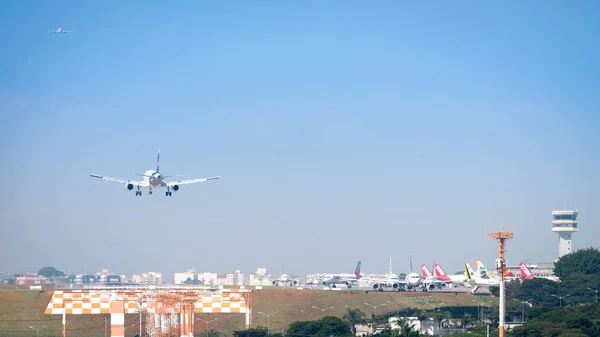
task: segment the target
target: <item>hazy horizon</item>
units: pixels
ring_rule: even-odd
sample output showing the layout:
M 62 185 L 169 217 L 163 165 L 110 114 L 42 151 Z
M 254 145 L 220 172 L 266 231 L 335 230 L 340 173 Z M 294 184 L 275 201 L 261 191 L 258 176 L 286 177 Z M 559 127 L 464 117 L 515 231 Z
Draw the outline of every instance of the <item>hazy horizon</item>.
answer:
M 159 270 L 170 281 L 174 272 L 243 270 L 246 274 L 261 266 L 278 276 L 284 265 L 286 272 L 301 275 L 313 272 L 352 272 L 360 259 L 363 273 L 387 272 L 390 255 L 396 272 L 407 271 L 409 254 L 414 265 L 440 263 L 449 274 L 462 269 L 463 262 L 483 261 L 489 268 L 495 260 L 496 242 L 485 240 L 486 229 L 512 228 L 516 236 L 507 246 L 508 263 L 549 261 L 558 257 L 558 237 L 551 231 L 552 209 L 579 208 L 580 232 L 573 234 L 574 249 L 597 245 L 600 234 L 600 79 L 598 67 L 600 53 L 595 34 L 600 28 L 596 17 L 600 4 L 588 2 L 564 3 L 556 1 L 425 3 L 338 1 L 213 3 L 182 1 L 167 4 L 156 1 L 103 3 L 7 1 L 0 4 L 3 52 L 0 56 L 0 144 L 4 185 L 0 193 L 0 270 L 7 275 L 52 266 L 77 273 L 107 269 L 123 275 Z M 163 189 L 137 197 L 121 184 L 89 178 L 90 173 L 137 180 L 136 174 L 155 167 L 157 149 L 161 150 L 161 171 L 187 179 L 219 175 L 223 179 L 184 187 L 166 198 Z M 75 30 L 67 35 L 48 32 L 58 27 Z

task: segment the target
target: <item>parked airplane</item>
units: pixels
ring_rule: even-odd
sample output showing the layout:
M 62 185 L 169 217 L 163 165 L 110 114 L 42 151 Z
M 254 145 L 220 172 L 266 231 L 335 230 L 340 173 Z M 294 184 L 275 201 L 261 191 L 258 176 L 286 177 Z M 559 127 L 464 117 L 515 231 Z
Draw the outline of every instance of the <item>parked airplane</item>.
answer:
M 185 180 L 167 181 L 164 179 L 173 176 L 164 176 L 159 170 L 159 166 L 160 150 L 158 153 L 156 164 L 156 170 L 148 170 L 143 174 L 135 174 L 144 177 L 143 180 L 138 181 L 134 180 L 125 180 L 93 174 L 90 174 L 91 177 L 98 178 L 108 181 L 113 181 L 126 184 L 126 189 L 130 191 L 135 187 L 137 187 L 136 196 L 141 196 L 142 194 L 141 187 L 149 188 L 149 195 L 152 195 L 152 189 L 164 187 L 166 188 L 165 196 L 172 196 L 172 191 L 179 191 L 180 185 L 184 185 L 196 183 L 201 183 L 210 180 L 220 179 L 220 176 Z
M 391 268 L 387 280 L 373 283 L 372 288 L 381 292 L 386 287 L 392 287 L 394 290 L 403 291 L 411 290 L 416 291 L 417 288 L 421 288 L 423 291 L 432 290 L 436 287 L 441 288 L 445 286 L 445 282 L 434 280 L 433 277 L 429 278 L 423 278 L 417 273 L 412 271 L 412 257 L 410 257 L 410 267 L 409 265 L 410 272 L 405 276 L 404 280 L 400 279 L 398 276 L 391 273 Z
M 522 262 L 521 261 L 519 265 L 521 276 L 524 279 L 532 279 L 536 277 L 534 275 L 527 266 Z
M 57 33 L 67 33 L 75 31 L 73 30 L 63 30 L 63 29 L 59 27 L 58 29 L 54 30 L 49 30 L 50 32 Z
M 436 278 L 443 281 L 448 282 L 455 284 L 460 284 L 464 285 L 467 280 L 466 274 L 464 273 L 461 275 L 447 275 L 439 264 L 434 264 L 434 269 Z
M 355 269 L 354 274 L 326 274 L 322 282 L 323 286 L 328 286 L 335 289 L 337 284 L 345 284 L 349 288 L 356 285 L 361 277 L 360 273 L 361 265 L 361 261 L 359 261 Z
M 496 275 L 491 273 L 485 266 L 481 261 L 475 261 L 475 264 L 479 272 L 479 275 L 483 278 L 488 278 L 492 279 L 500 277 Z M 511 268 L 506 268 L 505 273 L 505 279 L 517 279 L 520 277 L 516 275 L 509 269 Z

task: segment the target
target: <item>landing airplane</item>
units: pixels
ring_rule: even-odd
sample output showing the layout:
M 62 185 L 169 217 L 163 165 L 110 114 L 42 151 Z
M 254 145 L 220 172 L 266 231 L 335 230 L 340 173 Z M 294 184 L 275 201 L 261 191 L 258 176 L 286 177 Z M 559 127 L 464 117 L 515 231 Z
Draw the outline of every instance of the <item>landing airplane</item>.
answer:
M 166 196 L 172 196 L 172 191 L 178 191 L 181 185 L 200 183 L 210 180 L 220 179 L 220 176 L 211 177 L 194 179 L 187 180 L 167 181 L 164 179 L 173 176 L 164 176 L 159 170 L 159 166 L 160 150 L 158 153 L 156 165 L 156 170 L 148 170 L 143 174 L 135 174 L 144 177 L 143 180 L 138 181 L 134 180 L 125 180 L 93 174 L 88 174 L 92 177 L 102 179 L 106 181 L 113 181 L 126 184 L 126 189 L 130 191 L 137 187 L 136 196 L 141 196 L 142 194 L 141 187 L 149 188 L 149 195 L 152 195 L 152 189 L 157 188 L 164 187 L 168 190 L 165 193 Z
M 59 27 L 58 29 L 54 30 L 49 30 L 50 32 L 57 33 L 67 33 L 75 31 L 73 30 L 63 30 L 63 29 Z

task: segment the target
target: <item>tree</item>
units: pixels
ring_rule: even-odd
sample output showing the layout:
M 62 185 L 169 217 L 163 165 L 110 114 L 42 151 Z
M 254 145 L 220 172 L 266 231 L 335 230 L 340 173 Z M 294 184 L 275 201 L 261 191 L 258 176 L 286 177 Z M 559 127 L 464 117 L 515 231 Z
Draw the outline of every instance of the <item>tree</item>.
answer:
M 360 324 L 364 324 L 366 323 L 365 316 L 367 315 L 358 309 L 348 309 L 347 313 L 343 315 L 343 320 L 347 322 L 350 326 L 353 336 L 356 336 L 356 325 Z
M 413 330 L 413 326 L 412 325 L 408 319 L 403 317 L 398 317 L 398 319 L 396 323 L 399 327 L 400 331 L 400 336 L 405 337 L 409 337 L 418 336 L 421 334 L 417 331 Z
M 474 321 L 474 319 L 472 315 L 468 313 L 465 313 L 462 318 L 461 320 L 461 324 L 463 327 L 463 331 L 466 332 L 467 326 L 468 325 L 473 323 Z
M 52 267 L 45 267 L 41 269 L 40 269 L 38 273 L 38 275 L 46 277 L 46 278 L 59 277 L 65 276 L 65 275 L 64 271 L 57 270 L 56 268 Z
M 429 318 L 429 314 L 426 312 L 422 310 L 420 311 L 419 311 L 417 315 L 417 319 L 420 323 L 420 326 L 419 333 L 423 333 L 424 332 L 424 328 L 423 323 L 425 321 Z
M 234 337 L 264 337 L 268 336 L 268 331 L 266 327 L 264 327 L 258 326 L 260 327 L 238 331 L 234 331 L 233 333 Z
M 317 321 L 298 321 L 291 324 L 287 330 L 286 335 L 291 336 L 297 336 L 302 337 L 306 336 L 323 337 L 336 336 L 340 337 L 347 336 L 352 336 L 352 332 L 348 324 L 338 317 L 330 316 L 326 316 Z
M 564 255 L 555 263 L 554 270 L 554 274 L 559 277 L 561 281 L 566 280 L 575 275 L 583 274 L 584 275 L 596 275 L 600 274 L 600 251 L 596 248 L 590 247 L 585 249 L 581 249 L 572 253 Z

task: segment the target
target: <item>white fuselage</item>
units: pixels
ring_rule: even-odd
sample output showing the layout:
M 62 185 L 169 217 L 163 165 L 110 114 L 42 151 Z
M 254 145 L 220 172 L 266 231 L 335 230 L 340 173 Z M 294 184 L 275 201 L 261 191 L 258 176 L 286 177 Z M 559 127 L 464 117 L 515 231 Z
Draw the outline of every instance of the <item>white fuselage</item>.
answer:
M 422 278 L 418 273 L 412 272 L 408 274 L 407 274 L 405 278 L 406 284 L 407 284 L 407 288 L 415 288 L 421 285 L 422 282 Z
M 350 274 L 341 274 L 333 275 L 335 274 L 330 274 L 325 276 L 322 282 L 323 285 L 341 284 L 352 285 L 353 283 L 358 281 L 358 279 L 356 275 Z
M 163 175 L 160 173 L 153 170 L 149 170 L 144 173 L 144 178 L 148 183 L 150 188 L 158 188 L 163 186 Z
M 438 279 L 443 281 L 448 282 L 455 284 L 464 284 L 467 280 L 465 276 L 464 275 L 454 274 L 452 275 L 447 275 L 449 278 L 449 280 L 445 280 L 438 278 Z

